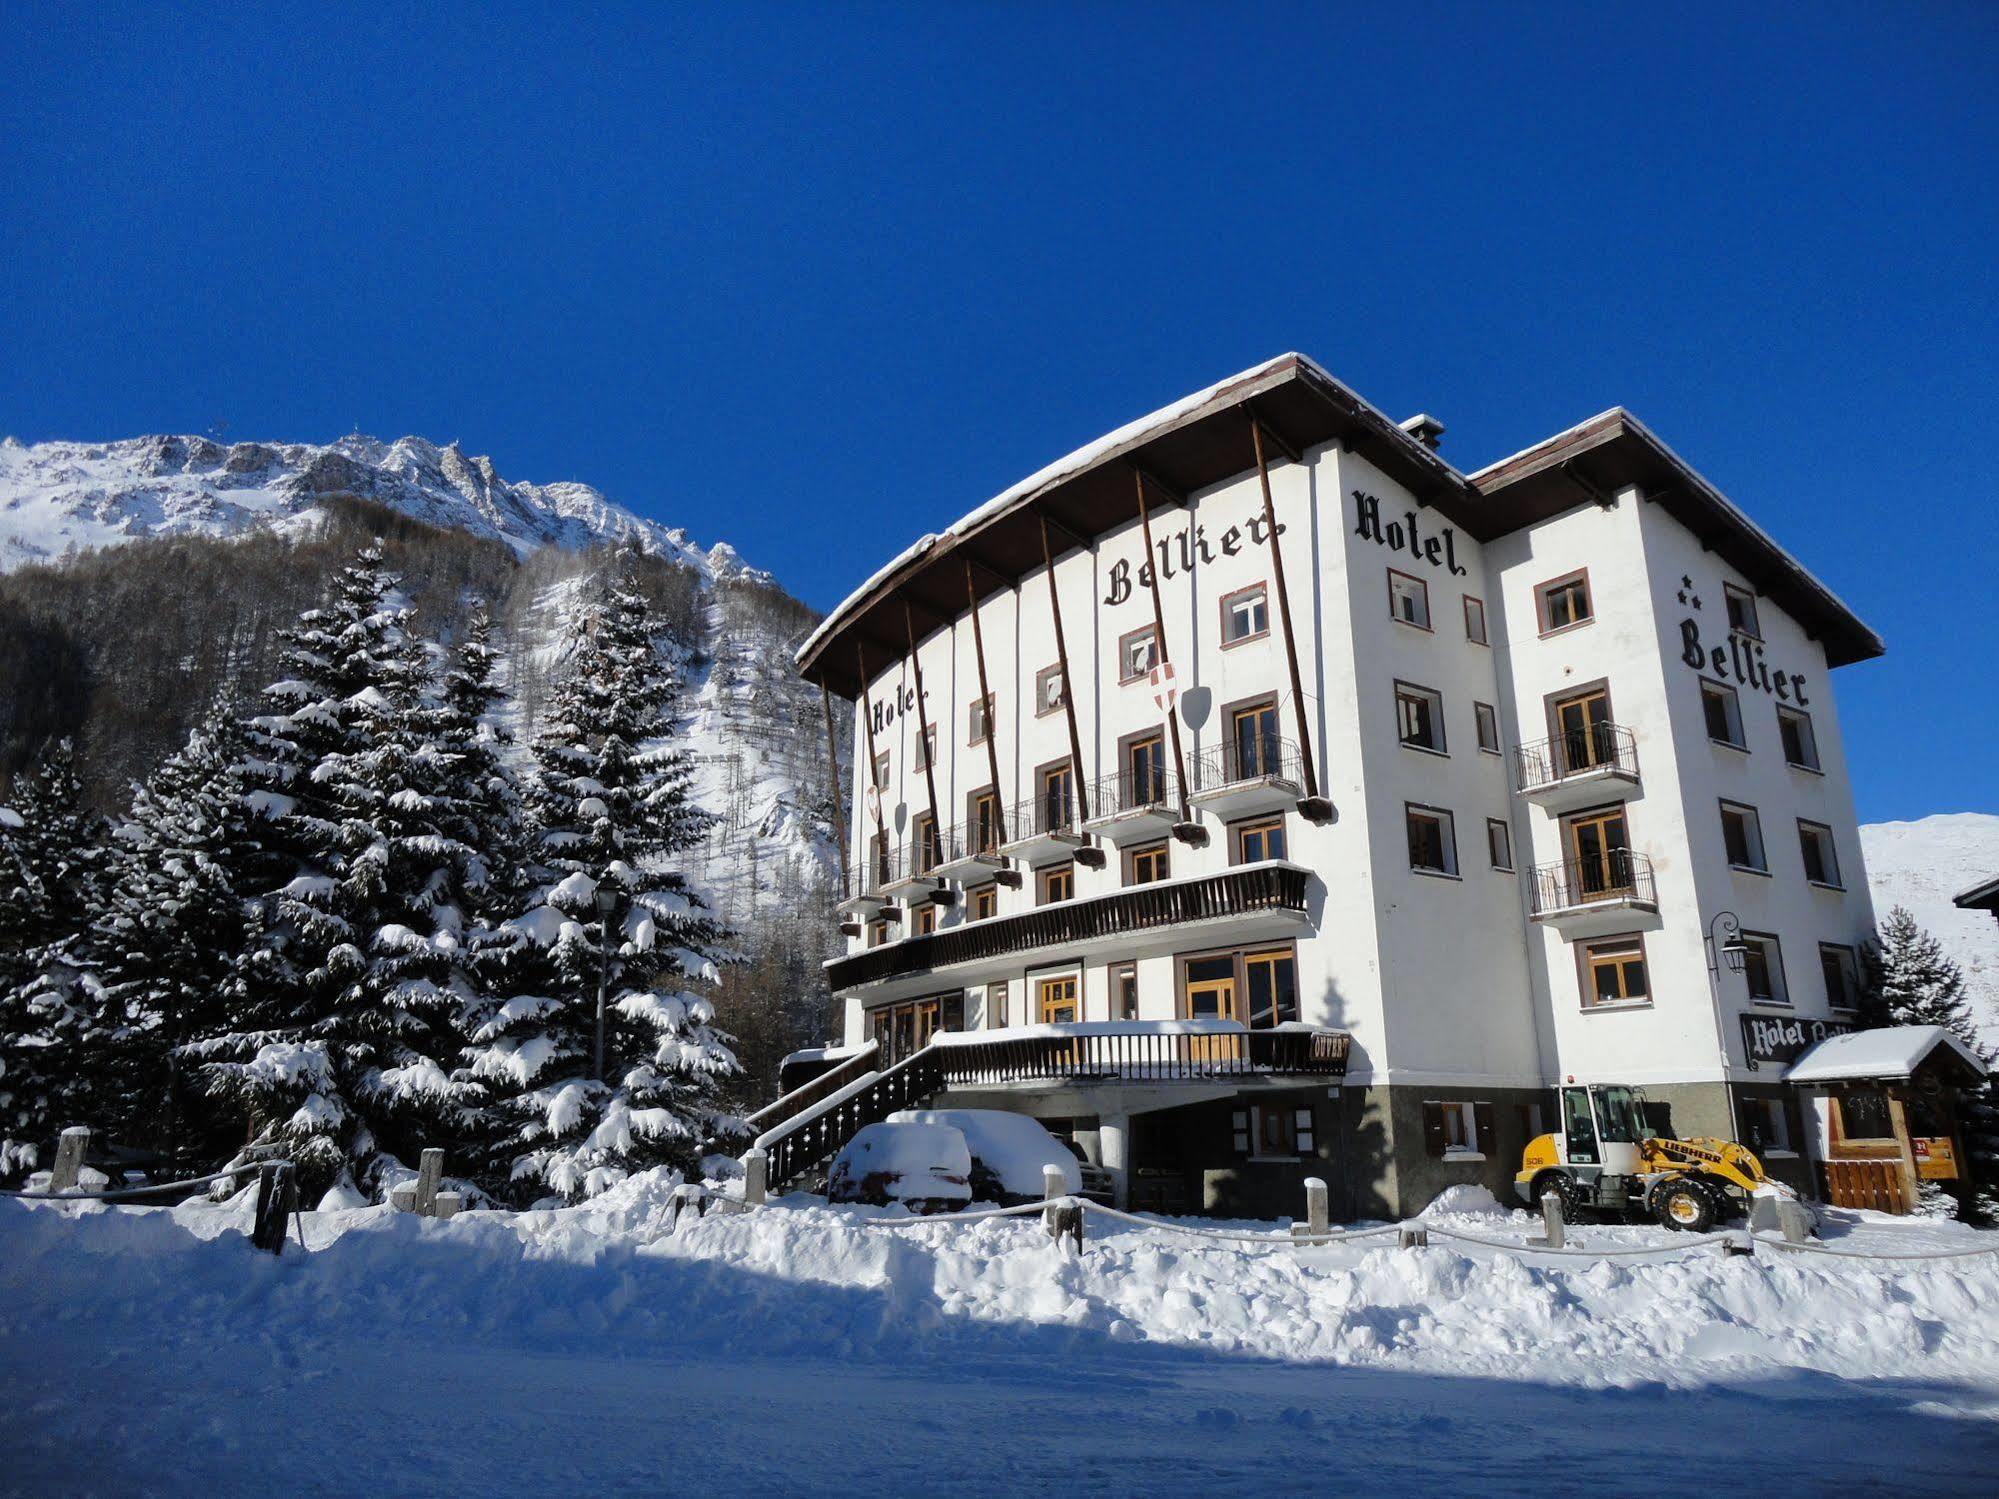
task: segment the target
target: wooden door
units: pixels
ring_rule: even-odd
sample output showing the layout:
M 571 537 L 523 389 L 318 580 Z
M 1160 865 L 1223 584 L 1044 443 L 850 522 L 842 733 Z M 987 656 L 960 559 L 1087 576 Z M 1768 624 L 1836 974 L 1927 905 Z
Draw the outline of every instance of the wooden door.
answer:
M 1572 873 L 1573 895 L 1588 898 L 1618 893 L 1631 887 L 1628 835 L 1623 810 L 1618 809 L 1572 817 L 1566 825 Z
M 1074 819 L 1073 809 L 1074 803 L 1073 776 L 1070 767 L 1066 765 L 1048 768 L 1042 773 L 1040 801 L 1041 832 L 1058 832 L 1070 830 Z
M 1072 1023 L 1080 1020 L 1079 976 L 1072 975 L 1064 977 L 1039 980 L 1037 986 L 1039 1018 L 1043 1024 Z
M 1130 809 L 1152 806 L 1163 800 L 1165 772 L 1164 743 L 1160 735 L 1154 734 L 1130 743 L 1126 747 L 1124 783 L 1122 790 L 1124 807 Z
M 1234 956 L 1188 959 L 1185 972 L 1185 1011 L 1188 1019 L 1241 1020 L 1241 1002 Z M 1188 1060 L 1196 1062 L 1215 1062 L 1239 1056 L 1243 1040 L 1237 1035 L 1186 1036 Z
M 1555 710 L 1558 747 L 1562 756 L 1561 773 L 1569 773 L 1592 768 L 1610 760 L 1608 690 L 1598 689 L 1558 702 Z
M 1273 703 L 1240 710 L 1233 715 L 1231 747 L 1234 759 L 1234 779 L 1248 779 L 1279 774 L 1280 766 L 1277 708 Z

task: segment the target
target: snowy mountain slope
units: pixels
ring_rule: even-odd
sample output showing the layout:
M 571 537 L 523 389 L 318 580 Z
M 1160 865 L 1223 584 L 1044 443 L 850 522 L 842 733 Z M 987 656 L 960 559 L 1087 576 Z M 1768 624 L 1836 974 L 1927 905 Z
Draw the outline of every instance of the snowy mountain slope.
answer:
M 708 577 L 737 576 L 747 571 L 726 543 L 704 550 L 680 530 L 645 519 L 586 484 L 565 481 L 541 485 L 502 479 L 489 458 L 465 454 L 455 442 L 442 448 L 415 436 L 388 443 L 355 434 L 328 445 L 237 442 L 226 446 L 204 437 L 164 435 L 101 443 L 0 441 L 0 571 L 148 536 L 186 535 L 231 536 L 259 526 L 309 526 L 312 506 L 334 494 L 351 494 L 383 504 L 422 522 L 504 542 L 521 554 L 548 544 L 574 548 L 595 542 L 635 540 L 650 553 L 695 567 Z
M 1935 935 L 1964 972 L 1987 1041 L 1999 1046 L 1999 923 L 1988 912 L 1960 910 L 1951 903 L 1954 894 L 1999 873 L 1999 816 L 1981 813 L 1936 814 L 1916 821 L 1862 825 L 1860 835 L 1877 921 L 1896 905 L 1906 907 L 1923 927 Z

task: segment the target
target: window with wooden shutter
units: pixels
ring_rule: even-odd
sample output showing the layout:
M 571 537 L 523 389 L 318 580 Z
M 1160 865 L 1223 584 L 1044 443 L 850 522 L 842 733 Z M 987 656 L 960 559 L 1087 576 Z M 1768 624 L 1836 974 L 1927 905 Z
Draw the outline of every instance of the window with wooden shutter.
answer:
M 1489 1102 L 1478 1102 L 1473 1105 L 1475 1128 L 1475 1140 L 1477 1151 L 1489 1159 L 1497 1157 L 1495 1116 L 1494 1105 Z
M 1426 1154 L 1432 1158 L 1441 1159 L 1446 1151 L 1444 1115 L 1444 1105 L 1437 1101 L 1425 1101 L 1422 1105 L 1424 1139 Z

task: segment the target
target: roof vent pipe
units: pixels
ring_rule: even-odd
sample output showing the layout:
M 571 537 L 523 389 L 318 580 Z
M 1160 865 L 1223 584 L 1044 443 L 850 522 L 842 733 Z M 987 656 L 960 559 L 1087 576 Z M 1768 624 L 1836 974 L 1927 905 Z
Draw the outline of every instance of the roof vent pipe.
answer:
M 1399 423 L 1399 427 L 1434 452 L 1446 428 L 1442 422 L 1426 413 L 1419 413 Z

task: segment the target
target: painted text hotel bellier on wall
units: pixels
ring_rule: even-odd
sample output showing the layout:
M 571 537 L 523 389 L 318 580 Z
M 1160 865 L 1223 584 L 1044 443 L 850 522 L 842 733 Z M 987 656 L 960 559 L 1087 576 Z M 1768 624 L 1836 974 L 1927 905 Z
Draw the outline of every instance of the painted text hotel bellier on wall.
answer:
M 856 711 L 842 922 L 847 951 L 828 965 L 850 1044 L 875 1039 L 891 1060 L 929 1046 L 944 1103 L 1028 1111 L 1073 1136 L 1109 1168 L 1125 1201 L 1168 1210 L 1261 1213 L 1294 1209 L 1303 1176 L 1327 1178 L 1346 1216 L 1414 1211 L 1453 1182 L 1483 1182 L 1505 1196 L 1525 1140 L 1553 1126 L 1564 1081 L 1634 1083 L 1677 1133 L 1741 1138 L 1782 1175 L 1808 1186 L 1819 1107 L 1783 1085 L 1785 1066 L 1854 1007 L 1857 947 L 1872 927 L 1829 672 L 1884 648 L 1837 598 L 1631 415 L 1615 409 L 1470 476 L 1442 460 L 1430 418 L 1394 423 L 1306 358 L 1288 354 L 1092 443 L 904 552 L 836 610 L 800 651 L 802 671 Z

